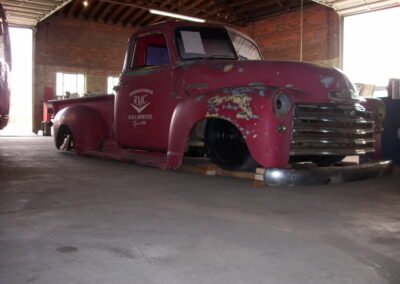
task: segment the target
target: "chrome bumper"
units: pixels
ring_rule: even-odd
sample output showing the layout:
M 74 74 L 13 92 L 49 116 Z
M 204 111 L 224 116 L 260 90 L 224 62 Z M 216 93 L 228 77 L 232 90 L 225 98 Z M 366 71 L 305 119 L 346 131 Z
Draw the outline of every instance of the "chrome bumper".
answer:
M 367 179 L 389 174 L 393 171 L 393 165 L 391 161 L 382 161 L 378 162 L 368 163 L 356 165 L 349 165 L 326 167 L 284 169 L 276 168 L 265 169 L 264 176 L 264 181 L 267 186 L 288 186 L 311 185 L 319 185 L 352 181 Z

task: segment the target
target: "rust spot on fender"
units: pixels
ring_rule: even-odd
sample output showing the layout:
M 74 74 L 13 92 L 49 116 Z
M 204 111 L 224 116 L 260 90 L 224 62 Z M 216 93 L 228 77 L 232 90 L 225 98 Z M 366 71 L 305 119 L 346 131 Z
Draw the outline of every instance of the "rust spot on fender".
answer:
M 219 116 L 220 109 L 227 110 L 231 110 L 238 111 L 236 114 L 236 119 L 246 119 L 244 120 L 256 119 L 259 117 L 254 114 L 250 106 L 250 103 L 252 99 L 250 95 L 243 94 L 236 89 L 233 89 L 231 95 L 223 96 L 214 96 L 208 100 L 209 108 L 209 112 L 208 110 L 207 116 Z

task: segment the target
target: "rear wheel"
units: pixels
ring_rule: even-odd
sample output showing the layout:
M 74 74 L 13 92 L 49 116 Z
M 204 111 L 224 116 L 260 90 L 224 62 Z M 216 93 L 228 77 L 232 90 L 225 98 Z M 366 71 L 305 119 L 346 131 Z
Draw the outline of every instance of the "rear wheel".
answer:
M 208 121 L 205 132 L 205 140 L 207 149 L 210 157 L 213 162 L 222 168 L 228 170 L 253 170 L 257 167 L 257 163 L 250 154 L 245 141 L 239 130 L 232 124 L 226 120 L 218 119 L 212 119 Z
M 73 151 L 74 149 L 74 143 L 72 135 L 72 133 L 68 127 L 63 125 L 59 129 L 56 140 L 56 145 L 57 149 L 58 149 L 66 151 Z

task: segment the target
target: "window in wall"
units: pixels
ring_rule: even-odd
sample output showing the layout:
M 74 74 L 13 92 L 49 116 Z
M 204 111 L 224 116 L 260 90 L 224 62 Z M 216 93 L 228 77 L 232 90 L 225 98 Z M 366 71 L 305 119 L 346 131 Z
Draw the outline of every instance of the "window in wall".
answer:
M 354 83 L 375 84 L 375 89 L 374 96 L 378 97 L 387 96 L 387 86 L 390 78 L 400 78 L 400 38 L 398 35 L 398 27 L 400 27 L 400 7 L 352 16 L 348 16 L 344 18 L 344 35 L 343 58 L 343 67 L 344 71 Z
M 58 97 L 64 97 L 69 98 L 80 97 L 84 95 L 85 91 L 85 78 L 84 74 L 77 74 L 65 73 L 57 72 L 56 77 L 56 93 Z
M 119 77 L 115 77 L 109 76 L 107 79 L 107 94 L 115 94 L 114 87 L 118 85 L 119 83 Z

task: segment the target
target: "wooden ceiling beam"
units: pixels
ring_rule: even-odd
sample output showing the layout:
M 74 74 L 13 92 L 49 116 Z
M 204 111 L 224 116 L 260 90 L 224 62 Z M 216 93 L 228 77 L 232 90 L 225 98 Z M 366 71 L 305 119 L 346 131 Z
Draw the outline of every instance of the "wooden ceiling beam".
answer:
M 70 4 L 70 8 L 66 16 L 69 17 L 75 16 L 76 15 L 78 10 L 79 10 L 79 6 L 83 5 L 81 1 L 77 0 L 76 0 L 71 3 L 73 4 Z
M 41 15 L 31 13 L 20 11 L 9 11 L 6 13 L 8 13 L 7 17 L 25 17 L 35 19 L 39 19 Z
M 115 5 L 116 4 L 109 4 L 107 5 L 106 5 L 96 18 L 96 21 L 106 22 L 104 20 L 104 18 L 110 11 Z
M 149 13 L 150 14 L 146 16 L 142 21 L 141 25 L 144 26 L 145 26 L 152 22 L 153 21 L 149 21 L 152 19 L 161 17 L 158 15 L 157 15 Z M 170 3 L 167 1 L 166 1 L 160 5 L 159 8 L 160 9 L 166 8 L 164 7 Z
M 237 7 L 250 4 L 254 4 L 254 3 L 259 1 L 251 0 L 244 0 L 242 1 L 235 1 L 230 4 L 230 6 L 235 8 L 236 7 Z
M 282 9 L 278 8 L 277 8 L 269 10 L 254 14 L 253 17 L 249 17 L 249 22 L 252 22 L 262 20 L 268 18 L 275 17 L 273 16 L 278 16 L 283 14 Z M 294 6 L 294 4 L 291 6 L 287 6 L 285 9 L 285 13 L 298 10 L 300 9 L 300 4 Z M 307 7 L 311 5 L 314 5 L 314 3 L 310 1 L 311 2 L 306 2 L 304 3 L 304 7 Z
M 98 17 L 102 10 L 108 5 L 107 3 L 97 2 L 96 6 L 94 8 L 92 7 L 87 15 L 87 19 L 94 20 Z
M 14 7 L 8 7 L 7 9 L 7 13 L 20 12 L 29 13 L 27 14 L 43 15 L 43 11 L 41 10 L 33 10 L 28 8 Z
M 118 23 L 121 17 L 128 11 L 129 11 L 129 7 L 127 7 L 121 6 L 121 8 L 118 13 L 117 13 L 111 18 L 110 16 L 110 19 L 112 23 L 113 25 L 114 23 L 114 25 Z
M 9 3 L 22 5 L 27 4 L 31 4 L 37 6 L 43 6 L 53 8 L 56 4 L 53 2 L 43 2 L 32 0 L 22 0 L 24 1 L 18 0 L 3 0 L 0 2 L 8 4 Z
M 124 22 L 123 23 L 124 26 L 129 26 L 127 25 L 133 26 L 137 26 L 137 20 L 143 16 L 145 14 L 149 12 L 147 10 L 139 9 L 134 9 L 134 14 L 132 18 L 129 18 Z
M 8 6 L 6 7 L 17 8 L 22 8 L 34 10 L 41 11 L 50 11 L 52 8 L 48 6 L 42 6 L 40 7 L 32 4 L 28 4 L 24 3 L 18 4 L 15 2 L 8 2 L 3 0 L 1 1 L 3 5 L 5 4 Z
M 125 20 L 127 20 L 130 15 L 132 14 L 135 9 L 131 7 L 125 7 L 127 9 L 124 12 L 114 24 L 120 23 L 123 24 Z
M 114 10 L 105 18 L 105 22 L 110 23 L 108 22 L 114 23 L 113 19 L 124 9 L 125 9 L 125 7 L 121 5 L 117 5 L 119 6 L 116 6 Z
M 242 13 L 240 14 L 251 12 L 257 12 L 261 9 L 264 9 L 268 7 L 280 6 L 274 1 L 262 1 L 256 4 L 245 6 L 246 7 L 237 8 L 238 13 Z

